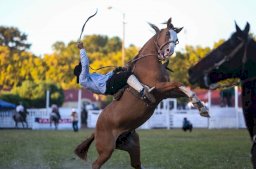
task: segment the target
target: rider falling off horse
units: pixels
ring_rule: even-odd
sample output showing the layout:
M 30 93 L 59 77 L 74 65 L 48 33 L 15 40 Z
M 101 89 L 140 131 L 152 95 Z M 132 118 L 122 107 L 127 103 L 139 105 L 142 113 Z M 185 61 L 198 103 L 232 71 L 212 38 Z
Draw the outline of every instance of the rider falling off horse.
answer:
M 106 74 L 90 73 L 89 70 L 89 59 L 88 57 L 85 49 L 82 42 L 78 42 L 77 46 L 80 50 L 80 56 L 81 62 L 75 67 L 74 72 L 74 73 L 77 77 L 77 82 L 84 87 L 94 93 L 108 95 L 113 95 L 115 94 L 121 89 L 128 84 L 130 86 L 137 91 L 140 95 L 142 99 L 146 99 L 152 103 L 156 102 L 152 94 L 150 94 L 150 90 L 147 86 L 143 86 L 139 81 L 132 73 L 128 68 L 122 67 L 118 67 L 114 70 L 109 72 Z

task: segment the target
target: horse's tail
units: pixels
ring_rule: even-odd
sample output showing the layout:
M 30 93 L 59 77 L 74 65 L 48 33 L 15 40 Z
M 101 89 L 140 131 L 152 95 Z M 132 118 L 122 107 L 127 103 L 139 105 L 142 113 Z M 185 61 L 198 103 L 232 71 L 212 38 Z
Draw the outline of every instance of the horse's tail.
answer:
M 74 152 L 76 152 L 74 153 L 82 159 L 85 160 L 87 159 L 87 153 L 90 146 L 94 139 L 95 138 L 94 133 L 90 136 L 92 137 L 90 137 L 85 140 L 80 144 L 78 145 Z

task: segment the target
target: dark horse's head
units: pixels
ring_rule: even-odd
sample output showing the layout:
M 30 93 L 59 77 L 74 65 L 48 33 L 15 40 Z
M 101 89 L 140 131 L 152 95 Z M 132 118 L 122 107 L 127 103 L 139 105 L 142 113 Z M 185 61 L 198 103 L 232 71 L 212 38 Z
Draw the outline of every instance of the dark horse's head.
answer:
M 208 88 L 212 85 L 222 80 L 233 78 L 240 78 L 242 81 L 256 76 L 256 57 L 254 56 L 256 51 L 256 44 L 254 40 L 250 37 L 249 32 L 250 26 L 248 22 L 243 30 L 240 29 L 237 24 L 235 24 L 236 30 L 231 36 L 228 40 L 208 54 L 200 61 L 189 69 L 189 79 L 190 83 L 194 84 L 198 84 L 199 86 L 204 88 Z

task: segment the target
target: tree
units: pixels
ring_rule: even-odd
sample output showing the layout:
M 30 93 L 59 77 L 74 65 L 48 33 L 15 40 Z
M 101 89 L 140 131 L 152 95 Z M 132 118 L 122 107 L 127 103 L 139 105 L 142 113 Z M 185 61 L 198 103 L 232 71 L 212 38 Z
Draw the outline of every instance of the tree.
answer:
M 208 47 L 204 48 L 199 46 L 195 47 L 191 46 L 186 46 L 184 52 L 176 52 L 176 56 L 172 57 L 170 60 L 170 65 L 169 67 L 175 72 L 171 73 L 170 77 L 172 81 L 177 81 L 181 82 L 186 85 L 190 85 L 188 81 L 188 70 L 191 66 L 195 64 L 204 57 L 206 56 L 206 55 L 210 50 L 210 48 Z
M 45 65 L 42 59 L 38 57 L 37 57 L 31 53 L 26 51 L 22 51 L 18 52 L 17 51 L 13 52 L 6 46 L 0 46 L 0 84 L 1 88 L 11 88 L 15 86 L 21 85 L 22 81 L 27 80 L 32 80 L 36 82 L 38 82 L 45 79 L 45 70 L 46 72 Z
M 99 52 L 103 54 L 108 54 L 108 53 L 121 51 L 122 43 L 120 38 L 119 37 L 115 37 L 109 38 L 107 36 L 99 35 L 90 35 L 83 38 L 85 39 L 82 40 L 87 51 L 89 53 Z
M 21 100 L 27 107 L 41 108 L 45 107 L 46 91 L 50 90 L 51 95 L 50 98 L 51 104 L 56 104 L 59 106 L 63 105 L 64 99 L 64 93 L 61 87 L 58 86 L 53 83 L 45 82 L 40 82 L 39 84 L 35 83 L 32 81 L 24 81 L 21 86 L 15 87 L 9 92 L 5 92 L 1 94 L 1 98 L 5 99 L 7 101 L 18 104 Z
M 11 50 L 12 51 L 16 50 L 21 51 L 25 50 L 30 48 L 31 45 L 25 41 L 27 41 L 27 35 L 25 33 L 21 33 L 18 28 L 12 27 L 8 27 L 0 26 L 0 45 L 3 46 L 8 46 Z
M 67 46 L 62 42 L 58 42 L 54 44 L 54 52 L 51 54 L 44 55 L 43 60 L 43 61 L 46 65 L 45 79 L 46 81 L 50 80 L 53 82 L 58 84 L 64 89 L 72 88 L 77 87 L 76 80 L 76 78 L 73 73 L 73 70 L 76 64 L 78 64 L 80 56 L 79 55 L 79 51 L 76 46 L 76 42 L 70 42 Z

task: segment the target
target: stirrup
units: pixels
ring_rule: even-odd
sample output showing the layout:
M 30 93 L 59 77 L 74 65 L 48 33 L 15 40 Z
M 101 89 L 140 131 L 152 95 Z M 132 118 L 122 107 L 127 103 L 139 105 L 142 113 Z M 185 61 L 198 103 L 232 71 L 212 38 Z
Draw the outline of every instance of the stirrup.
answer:
M 154 98 L 153 94 L 149 93 L 155 89 L 155 87 L 150 88 L 146 86 L 145 85 L 143 91 L 142 95 L 142 99 L 146 99 L 150 101 L 151 103 L 155 103 L 156 101 L 155 96 Z

